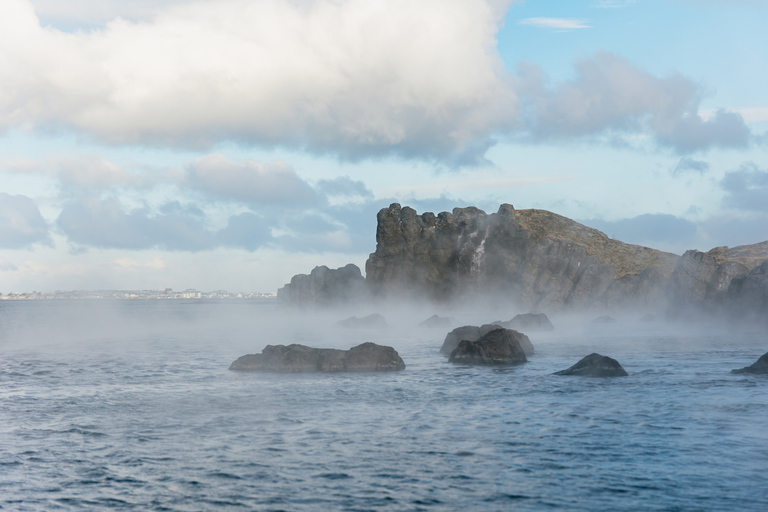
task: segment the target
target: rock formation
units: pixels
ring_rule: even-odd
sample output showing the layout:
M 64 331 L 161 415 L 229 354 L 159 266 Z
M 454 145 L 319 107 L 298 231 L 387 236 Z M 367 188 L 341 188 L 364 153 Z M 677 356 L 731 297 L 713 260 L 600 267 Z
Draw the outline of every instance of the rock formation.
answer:
M 385 318 L 379 314 L 375 313 L 359 318 L 355 316 L 336 322 L 336 326 L 347 328 L 380 328 L 387 327 L 388 325 Z
M 543 313 L 527 313 L 525 314 L 519 314 L 507 322 L 495 322 L 504 327 L 517 330 L 533 332 L 536 331 L 551 331 L 555 329 L 549 318 Z
M 756 322 L 764 325 L 768 324 L 768 259 L 760 265 L 752 269 L 749 273 L 740 275 L 732 279 L 726 295 L 728 312 L 731 319 L 738 321 Z
M 558 375 L 596 377 L 619 377 L 628 375 L 619 362 L 612 358 L 595 353 L 585 357 L 570 368 L 554 373 Z
M 753 364 L 747 367 L 739 369 L 735 369 L 730 373 L 737 374 L 747 374 L 768 375 L 768 352 L 762 356 Z
M 419 323 L 419 327 L 428 328 L 442 328 L 449 327 L 453 320 L 449 317 L 441 317 L 435 314 L 427 319 Z
M 462 340 L 449 356 L 449 362 L 460 364 L 499 365 L 519 364 L 527 361 L 526 354 L 511 329 L 498 328 L 487 333 L 475 341 Z
M 367 342 L 347 350 L 313 348 L 299 344 L 268 346 L 264 348 L 261 354 L 251 354 L 242 356 L 233 362 L 229 370 L 244 371 L 289 373 L 324 372 L 379 372 L 403 370 L 406 366 L 394 348 Z
M 534 353 L 534 348 L 528 337 L 522 333 L 512 329 L 507 329 L 498 324 L 486 324 L 479 327 L 475 326 L 465 326 L 457 328 L 448 333 L 440 350 L 442 354 L 449 355 L 456 349 L 462 340 L 466 340 L 472 342 L 480 339 L 492 331 L 501 329 L 509 332 L 505 334 L 514 338 L 523 350 L 526 356 L 532 356 Z
M 627 303 L 635 305 L 657 302 L 679 256 L 613 240 L 600 232 L 553 213 L 541 210 L 516 210 L 509 204 L 502 204 L 497 213 L 489 215 L 474 207 L 456 208 L 451 212 L 417 214 L 415 210 L 395 204 L 378 212 L 377 251 L 371 254 L 366 264 L 366 279 L 374 296 L 399 296 L 405 293 L 415 297 L 426 297 L 438 301 L 465 300 L 469 297 L 499 297 L 526 308 L 549 309 L 603 307 L 607 304 Z
M 311 306 L 327 306 L 348 303 L 366 297 L 366 282 L 359 268 L 353 264 L 349 264 L 344 267 L 333 270 L 325 266 L 319 266 L 314 268 L 309 275 L 303 274 L 294 275 L 289 284 L 278 290 L 277 298 L 279 303 L 288 305 Z

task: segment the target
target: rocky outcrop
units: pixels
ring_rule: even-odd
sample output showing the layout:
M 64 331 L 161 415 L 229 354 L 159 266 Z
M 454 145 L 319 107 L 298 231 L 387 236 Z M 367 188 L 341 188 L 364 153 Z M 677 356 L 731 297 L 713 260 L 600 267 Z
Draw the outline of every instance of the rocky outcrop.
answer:
M 297 344 L 269 346 L 264 348 L 261 354 L 252 354 L 243 356 L 234 361 L 228 369 L 242 371 L 287 373 L 326 372 L 382 372 L 403 370 L 406 366 L 394 348 L 368 342 L 357 346 L 345 351 L 336 349 L 319 349 Z
M 460 364 L 485 365 L 502 365 L 519 364 L 527 362 L 526 354 L 512 330 L 502 328 L 498 328 L 487 333 L 475 341 L 462 340 L 449 356 L 449 362 Z
M 385 318 L 379 314 L 375 313 L 359 318 L 355 316 L 336 322 L 335 326 L 347 328 L 362 328 L 366 329 L 387 327 L 388 325 Z
M 577 376 L 596 377 L 619 377 L 628 375 L 618 361 L 612 358 L 595 353 L 585 357 L 570 368 L 555 373 L 555 375 Z
M 489 215 L 474 207 L 456 208 L 451 212 L 418 214 L 413 209 L 394 204 L 378 212 L 377 249 L 366 262 L 366 278 L 373 295 L 389 297 L 408 295 L 441 301 L 466 300 L 473 298 L 493 297 L 512 302 L 518 307 L 544 309 L 605 307 L 609 305 L 657 303 L 678 256 L 613 240 L 600 232 L 553 213 L 541 210 L 516 210 L 509 204 L 502 204 L 497 213 Z
M 418 326 L 424 328 L 443 328 L 451 326 L 452 320 L 450 317 L 441 317 L 435 314 L 427 319 L 419 323 Z
M 555 328 L 545 313 L 527 313 L 517 315 L 507 322 L 496 322 L 506 328 L 523 331 L 533 332 L 538 331 L 551 331 Z
M 498 324 L 486 324 L 479 327 L 475 326 L 465 326 L 457 328 L 448 333 L 440 350 L 442 354 L 449 355 L 456 349 L 462 340 L 473 341 L 477 341 L 492 331 L 501 329 L 508 331 L 507 335 L 513 337 L 522 348 L 526 356 L 532 356 L 534 353 L 534 348 L 528 337 L 524 334 L 515 330 L 505 328 Z
M 350 264 L 334 270 L 324 266 L 315 267 L 309 275 L 303 274 L 294 275 L 289 284 L 278 290 L 277 299 L 280 304 L 296 306 L 329 306 L 349 303 L 366 297 L 366 282 L 359 268 L 355 264 Z
M 727 299 L 728 312 L 731 318 L 737 321 L 756 322 L 763 325 L 768 324 L 768 259 L 746 274 L 735 277 L 731 282 L 726 295 Z
M 731 373 L 736 374 L 747 374 L 768 375 L 768 352 L 762 356 L 753 364 L 747 367 L 732 370 Z

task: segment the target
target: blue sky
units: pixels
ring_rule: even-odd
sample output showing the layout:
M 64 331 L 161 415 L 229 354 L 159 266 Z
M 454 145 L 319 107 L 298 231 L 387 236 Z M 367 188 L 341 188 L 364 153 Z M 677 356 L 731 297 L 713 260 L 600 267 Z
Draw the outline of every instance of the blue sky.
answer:
M 269 292 L 317 265 L 360 264 L 375 247 L 375 212 L 395 201 L 424 212 L 474 205 L 493 213 L 501 203 L 549 210 L 574 218 L 621 240 L 675 252 L 754 243 L 768 239 L 768 41 L 768 2 L 756 0 L 587 0 L 583 1 L 423 0 L 294 0 L 193 2 L 182 0 L 5 0 L 0 7 L 0 292 L 65 289 L 155 289 L 162 288 Z

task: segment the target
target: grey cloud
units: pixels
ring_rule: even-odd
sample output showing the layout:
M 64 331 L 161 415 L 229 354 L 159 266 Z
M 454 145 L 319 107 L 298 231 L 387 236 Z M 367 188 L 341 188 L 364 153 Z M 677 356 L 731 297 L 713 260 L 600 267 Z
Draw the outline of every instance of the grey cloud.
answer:
M 316 187 L 327 196 L 373 198 L 373 193 L 362 181 L 352 180 L 348 175 L 330 180 L 319 180 Z
M 38 243 L 46 245 L 52 245 L 48 225 L 42 216 L 34 200 L 24 195 L 11 195 L 0 191 L 0 248 L 9 249 L 18 249 Z
M 146 249 L 155 247 L 169 250 L 198 251 L 216 246 L 215 235 L 205 228 L 201 220 L 194 212 L 185 211 L 175 204 L 165 208 L 166 212 L 154 215 L 146 208 L 135 209 L 128 213 L 124 212 L 121 203 L 116 200 L 105 200 L 88 199 L 65 205 L 57 220 L 57 225 L 68 237 L 71 242 L 91 247 L 129 249 Z
M 744 217 L 723 217 L 711 218 L 702 224 L 702 228 L 706 233 L 708 239 L 713 241 L 713 246 L 727 245 L 733 247 L 733 246 L 753 244 L 768 240 L 768 215 L 763 212 L 758 213 L 753 213 Z
M 726 173 L 720 184 L 722 189 L 726 192 L 724 199 L 724 204 L 732 208 L 749 211 L 768 212 L 768 171 L 762 171 L 753 163 L 745 163 L 738 170 Z
M 655 244 L 678 245 L 687 241 L 694 242 L 697 231 L 697 225 L 691 221 L 669 214 L 644 214 L 635 217 L 611 221 L 596 219 L 580 220 L 579 222 L 599 230 L 611 237 L 630 244 L 653 246 Z
M 248 212 L 230 218 L 226 227 L 222 229 L 217 233 L 217 237 L 220 243 L 225 246 L 245 249 L 249 251 L 254 251 L 264 246 L 272 241 L 271 229 L 265 219 L 258 215 Z
M 309 207 L 318 203 L 320 198 L 316 191 L 300 178 L 290 166 L 281 162 L 266 164 L 255 161 L 233 161 L 220 154 L 212 154 L 197 159 L 186 166 L 186 185 L 211 196 L 223 200 L 276 205 Z
M 672 172 L 673 175 L 680 175 L 691 172 L 702 174 L 706 173 L 711 168 L 708 162 L 687 157 L 682 157 Z
M 535 140 L 567 139 L 598 135 L 611 132 L 640 133 L 644 130 L 651 130 L 659 144 L 668 146 L 683 154 L 715 147 L 744 147 L 749 144 L 751 135 L 740 114 L 720 110 L 712 118 L 705 120 L 698 114 L 701 91 L 693 82 L 677 74 L 661 79 L 608 52 L 598 52 L 594 57 L 577 62 L 575 66 L 577 77 L 573 80 L 548 86 L 548 78 L 538 66 L 526 63 L 519 67 L 518 87 L 523 105 L 523 125 Z

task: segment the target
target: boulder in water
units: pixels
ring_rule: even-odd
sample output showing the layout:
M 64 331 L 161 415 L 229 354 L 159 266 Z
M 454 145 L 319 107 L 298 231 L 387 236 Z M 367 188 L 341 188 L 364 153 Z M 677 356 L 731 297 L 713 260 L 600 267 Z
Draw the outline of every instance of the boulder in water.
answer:
M 479 327 L 475 326 L 465 326 L 457 328 L 448 333 L 440 350 L 442 354 L 449 355 L 456 349 L 462 340 L 474 341 L 478 340 L 483 336 L 492 331 L 504 327 L 498 323 L 492 324 L 485 324 Z M 522 348 L 526 356 L 532 356 L 534 353 L 534 348 L 528 337 L 523 333 L 510 329 L 505 329 L 511 331 L 511 335 L 515 338 Z
M 374 313 L 361 318 L 355 316 L 336 322 L 336 326 L 348 328 L 380 328 L 388 326 L 386 320 L 382 315 Z
M 272 372 L 278 373 L 339 372 L 379 372 L 403 370 L 406 366 L 394 348 L 367 342 L 347 350 L 331 349 L 319 349 L 297 344 L 286 345 L 269 345 L 259 354 L 244 355 L 233 362 L 228 369 L 239 371 Z
M 554 326 L 544 313 L 527 313 L 517 315 L 509 321 L 502 324 L 504 327 L 521 331 L 550 331 L 554 330 Z
M 570 368 L 555 373 L 555 375 L 570 375 L 590 377 L 619 377 L 628 375 L 618 361 L 612 358 L 595 353 L 585 357 Z
M 451 326 L 452 319 L 449 317 L 441 317 L 435 314 L 429 318 L 419 323 L 419 327 L 428 328 L 443 328 Z
M 483 335 L 476 341 L 462 340 L 449 356 L 449 362 L 461 364 L 500 365 L 518 364 L 527 362 L 526 354 L 515 336 L 516 331 L 499 327 Z
M 768 375 L 768 352 L 762 356 L 753 364 L 747 367 L 732 370 L 731 373 L 736 374 L 749 374 L 764 375 Z

